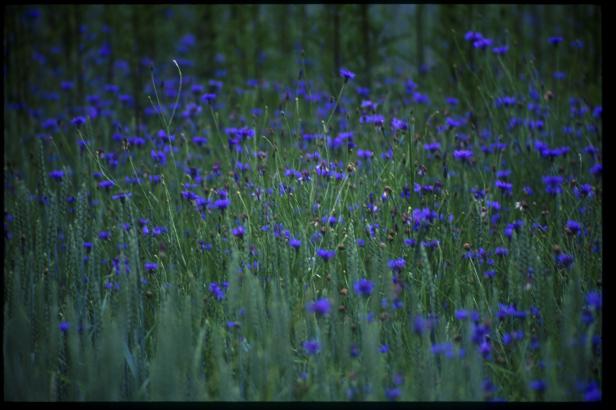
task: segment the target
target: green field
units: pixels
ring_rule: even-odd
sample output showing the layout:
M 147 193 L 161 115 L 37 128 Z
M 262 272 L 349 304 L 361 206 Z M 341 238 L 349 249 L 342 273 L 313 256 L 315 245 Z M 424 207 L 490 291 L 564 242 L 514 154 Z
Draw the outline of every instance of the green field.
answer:
M 601 8 L 597 6 L 467 5 L 255 5 L 5 6 L 4 57 L 4 398 L 9 401 L 593 401 L 602 398 L 602 69 Z

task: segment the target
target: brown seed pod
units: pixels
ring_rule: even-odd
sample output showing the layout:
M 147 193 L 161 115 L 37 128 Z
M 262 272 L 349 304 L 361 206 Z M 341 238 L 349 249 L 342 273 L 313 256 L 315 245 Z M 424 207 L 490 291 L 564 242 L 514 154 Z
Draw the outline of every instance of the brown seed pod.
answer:
M 343 296 L 346 296 L 348 293 L 348 289 L 346 288 L 342 288 L 341 290 L 340 288 L 339 294 Z
M 470 243 L 464 243 L 463 248 L 468 251 L 469 249 L 470 251 L 471 247 Z

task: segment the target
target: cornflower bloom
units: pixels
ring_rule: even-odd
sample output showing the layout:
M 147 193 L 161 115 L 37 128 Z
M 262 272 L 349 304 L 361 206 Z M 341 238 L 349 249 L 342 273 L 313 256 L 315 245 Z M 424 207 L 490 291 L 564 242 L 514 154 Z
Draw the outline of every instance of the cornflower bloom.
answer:
M 310 303 L 309 303 L 306 308 L 308 312 L 313 313 L 318 316 L 327 316 L 331 309 L 331 304 L 328 298 L 323 298 Z
M 326 262 L 333 258 L 336 254 L 336 253 L 334 250 L 318 249 L 317 254 L 320 257 Z
M 365 297 L 369 297 L 372 292 L 374 285 L 371 281 L 365 278 L 361 279 L 355 283 L 354 288 L 355 292 L 359 295 Z
M 356 75 L 352 72 L 344 68 L 340 68 L 339 73 L 341 77 L 345 80 L 345 83 L 349 81 L 347 80 L 351 80 L 354 79 Z

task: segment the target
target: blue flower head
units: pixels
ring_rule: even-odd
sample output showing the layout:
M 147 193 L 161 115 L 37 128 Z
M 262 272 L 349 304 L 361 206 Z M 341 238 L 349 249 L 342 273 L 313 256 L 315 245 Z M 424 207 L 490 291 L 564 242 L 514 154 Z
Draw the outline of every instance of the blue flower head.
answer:
M 372 292 L 374 285 L 371 281 L 365 278 L 363 278 L 356 282 L 354 286 L 354 289 L 357 294 L 364 297 L 369 297 Z

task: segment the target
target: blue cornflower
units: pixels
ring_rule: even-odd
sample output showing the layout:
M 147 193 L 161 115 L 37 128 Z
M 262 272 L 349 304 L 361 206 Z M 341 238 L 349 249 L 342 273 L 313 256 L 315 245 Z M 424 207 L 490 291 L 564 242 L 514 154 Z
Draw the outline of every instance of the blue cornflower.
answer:
M 389 268 L 393 271 L 398 273 L 402 271 L 405 267 L 406 266 L 406 262 L 404 258 L 396 258 L 398 259 L 389 260 L 388 263 Z
M 192 138 L 192 141 L 195 145 L 200 146 L 207 144 L 208 140 L 206 137 L 196 136 Z
M 416 246 L 417 242 L 415 239 L 411 238 L 405 238 L 403 242 L 405 246 L 412 247 Z
M 78 127 L 84 124 L 85 124 L 86 121 L 85 117 L 81 116 L 77 116 L 71 120 L 71 124 Z
M 328 315 L 331 309 L 331 304 L 328 298 L 323 298 L 310 303 L 309 303 L 306 308 L 308 312 L 314 313 L 318 316 L 324 316 Z
M 213 205 L 213 208 L 220 210 L 223 210 L 227 208 L 230 204 L 230 200 L 226 198 L 222 198 L 215 201 Z
M 292 247 L 296 250 L 297 250 L 300 248 L 301 244 L 301 240 L 300 240 L 296 238 L 292 238 L 291 240 L 290 238 L 289 245 Z
M 495 392 L 496 391 L 496 387 L 490 379 L 484 379 L 482 383 L 482 385 L 484 392 L 489 393 Z
M 216 94 L 212 93 L 206 93 L 201 96 L 201 101 L 207 103 L 212 103 L 216 98 Z
M 465 35 L 465 37 L 464 37 L 466 41 L 477 41 L 483 38 L 482 34 L 479 32 L 468 31 Z
M 413 95 L 413 100 L 418 104 L 429 104 L 430 102 L 430 100 L 428 96 L 419 92 L 414 92 Z
M 158 226 L 153 228 L 152 235 L 156 237 L 156 236 L 160 236 L 162 234 L 167 232 L 167 228 L 162 226 Z
M 495 184 L 497 188 L 499 188 L 503 193 L 507 194 L 511 194 L 512 192 L 512 184 L 504 181 L 498 180 L 497 180 Z
M 393 401 L 397 400 L 400 397 L 401 393 L 400 389 L 398 387 L 394 387 L 394 388 L 387 389 L 385 394 L 388 400 Z
M 113 195 L 112 196 L 112 200 L 118 200 L 123 201 L 126 199 L 130 198 L 132 195 L 132 193 L 130 192 L 123 192 Z
M 336 254 L 337 253 L 333 250 L 328 250 L 320 248 L 320 249 L 317 250 L 317 255 L 323 259 L 326 262 L 333 258 Z
M 324 216 L 321 220 L 322 223 L 324 224 L 328 224 L 332 227 L 336 225 L 338 223 L 340 219 L 335 217 L 336 216 L 330 215 L 332 216 Z
M 600 176 L 602 173 L 602 165 L 601 163 L 597 163 L 593 165 L 590 170 L 590 173 L 595 176 Z
M 63 178 L 65 174 L 64 175 L 64 171 L 60 170 L 54 170 L 49 173 L 49 175 L 50 177 L 57 181 L 61 181 Z
M 241 238 L 239 239 L 243 238 L 243 237 L 245 233 L 245 229 L 241 225 L 237 227 L 232 229 L 232 234 L 236 237 Z
M 546 385 L 544 381 L 540 379 L 536 379 L 538 380 L 534 380 L 529 383 L 529 387 L 533 390 L 539 392 L 544 392 L 546 388 Z
M 424 144 L 424 150 L 428 151 L 432 153 L 439 151 L 441 147 L 441 144 L 438 142 L 434 142 L 430 143 Z
M 362 100 L 360 107 L 363 109 L 369 110 L 376 111 L 377 107 L 377 104 L 370 100 Z
M 453 357 L 453 346 L 451 343 L 445 342 L 447 343 L 436 344 L 432 345 L 431 350 L 434 355 L 444 354 L 445 356 L 449 358 Z
M 490 342 L 486 339 L 481 343 L 479 347 L 479 351 L 484 359 L 489 359 L 491 351 L 491 346 Z
M 356 74 L 344 68 L 340 68 L 339 73 L 342 78 L 344 78 L 345 82 L 346 82 L 355 78 Z
M 469 314 L 468 310 L 464 309 L 460 309 L 455 311 L 455 318 L 458 320 L 465 320 L 469 318 Z
M 600 387 L 597 382 L 592 382 L 588 384 L 589 385 L 585 388 L 584 395 L 584 400 L 587 401 L 600 401 L 602 398 L 602 393 Z
M 60 321 L 59 328 L 61 332 L 66 333 L 70 328 L 70 323 L 67 321 L 62 321 L 61 323 Z
M 549 43 L 556 46 L 564 41 L 563 37 L 559 36 L 554 36 L 549 38 Z
M 213 282 L 211 282 L 209 288 L 210 291 L 218 301 L 222 300 L 224 297 L 224 291 L 217 283 Z
M 385 121 L 385 119 L 383 115 L 377 114 L 372 114 L 370 115 L 365 115 L 360 117 L 360 123 L 373 124 L 377 126 L 383 126 Z
M 204 86 L 200 84 L 193 84 L 191 88 L 191 92 L 196 95 L 202 94 L 204 90 Z
M 402 120 L 398 119 L 394 117 L 391 122 L 391 125 L 394 130 L 407 130 L 408 128 L 408 124 Z
M 440 242 L 438 239 L 434 239 L 432 240 L 422 241 L 421 244 L 422 247 L 430 249 L 434 249 L 439 247 L 440 246 Z
M 587 304 L 597 310 L 601 308 L 602 304 L 602 296 L 600 292 L 596 291 L 592 291 L 588 293 L 586 298 Z
M 473 47 L 477 49 L 485 50 L 486 48 L 491 46 L 493 42 L 493 40 L 488 38 L 483 38 L 478 40 L 473 43 Z
M 151 150 L 151 157 L 154 161 L 154 162 L 159 164 L 162 166 L 164 166 L 166 162 L 166 156 L 164 152 L 162 151 Z
M 573 256 L 564 253 L 560 253 L 556 258 L 556 263 L 559 268 L 567 268 L 572 265 L 572 264 L 574 260 Z
M 463 162 L 465 162 L 470 161 L 473 157 L 473 152 L 468 150 L 455 150 L 453 153 L 454 158 Z
M 506 180 L 510 177 L 511 173 L 511 170 L 498 170 L 496 174 L 497 178 L 498 178 L 502 180 Z
M 565 231 L 569 234 L 574 235 L 578 234 L 581 230 L 581 226 L 577 221 L 573 220 L 568 220 L 565 227 Z
M 303 347 L 307 355 L 314 355 L 320 352 L 320 344 L 318 341 L 314 340 L 308 340 L 303 343 Z
M 158 264 L 153 262 L 146 262 L 144 266 L 146 271 L 150 273 L 155 272 L 158 268 Z
M 519 341 L 523 340 L 525 334 L 523 330 L 513 331 L 512 335 L 514 339 L 514 340 Z
M 546 192 L 549 194 L 555 195 L 561 193 L 562 193 L 562 189 L 561 185 L 563 182 L 563 177 L 559 176 L 545 176 L 544 178 L 543 176 L 543 181 L 546 187 Z
M 505 45 L 498 47 L 494 47 L 492 50 L 493 53 L 497 55 L 503 55 L 507 53 L 509 49 L 510 48 L 506 45 Z
M 354 288 L 355 292 L 359 295 L 365 297 L 369 297 L 372 292 L 374 285 L 371 281 L 365 278 L 361 279 L 355 283 Z

